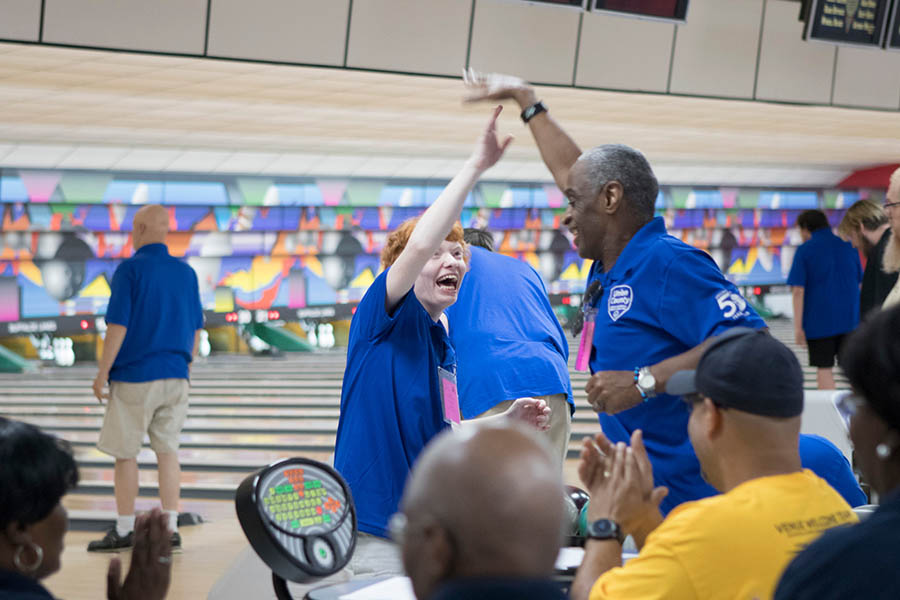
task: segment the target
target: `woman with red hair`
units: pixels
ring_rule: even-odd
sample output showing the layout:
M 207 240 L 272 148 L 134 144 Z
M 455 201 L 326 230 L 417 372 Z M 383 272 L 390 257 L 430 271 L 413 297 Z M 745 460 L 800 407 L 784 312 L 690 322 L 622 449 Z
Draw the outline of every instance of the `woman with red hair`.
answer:
M 468 253 L 458 221 L 465 199 L 483 172 L 499 161 L 512 138 L 497 139 L 496 120 L 502 107 L 497 107 L 468 160 L 431 206 L 418 219 L 407 221 L 391 234 L 382 253 L 383 271 L 374 281 L 359 304 L 351 324 L 335 452 L 335 467 L 349 483 L 356 505 L 360 536 L 350 569 L 355 574 L 402 573 L 398 549 L 385 540 L 388 521 L 398 507 L 406 478 L 414 461 L 431 438 L 452 423 L 460 423 L 455 383 L 456 355 L 448 337 L 448 323 L 443 311 L 454 302 L 467 268 Z M 544 429 L 549 423 L 549 410 L 543 400 L 523 399 L 514 404 L 507 416 L 522 419 Z

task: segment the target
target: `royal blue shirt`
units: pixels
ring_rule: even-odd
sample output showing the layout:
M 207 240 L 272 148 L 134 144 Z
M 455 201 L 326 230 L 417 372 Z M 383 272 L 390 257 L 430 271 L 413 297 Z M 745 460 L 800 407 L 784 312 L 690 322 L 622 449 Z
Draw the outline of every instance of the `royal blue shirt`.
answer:
M 460 406 L 464 418 L 475 417 L 503 401 L 524 397 L 565 393 L 573 409 L 572 393 L 567 364 L 568 348 L 563 331 L 549 302 L 543 282 L 535 270 L 522 261 L 488 251 L 479 247 L 472 247 L 469 271 L 464 278 L 456 302 L 445 311 L 449 320 L 450 339 L 457 353 L 459 374 L 458 379 Z
M 117 268 L 112 278 L 111 294 L 106 313 L 106 323 L 127 327 L 126 335 L 110 371 L 109 381 L 139 382 L 170 378 L 188 378 L 188 365 L 192 358 L 195 332 L 203 326 L 203 316 L 196 273 L 188 264 L 169 255 L 167 247 L 160 243 L 142 246 L 133 257 L 122 262 Z
M 341 407 L 336 440 L 334 465 L 348 483 L 356 505 L 359 530 L 382 537 L 387 537 L 386 527 L 390 516 L 397 511 L 407 476 L 417 456 L 429 441 L 446 426 L 442 410 L 438 367 L 455 373 L 456 357 L 443 325 L 432 320 L 411 289 L 389 315 L 386 309 L 386 270 L 376 278 L 358 305 L 351 323 L 347 354 L 347 362 L 342 384 Z
M 860 284 L 862 280 L 862 270 L 858 254 L 851 244 L 840 239 L 828 227 L 812 232 L 810 239 L 797 248 L 787 280 L 788 285 L 804 287 L 803 319 L 803 329 L 807 339 L 825 338 L 850 332 L 858 326 L 859 316 Z
M 747 303 L 734 285 L 727 281 L 709 255 L 667 234 L 663 218 L 657 217 L 645 225 L 633 236 L 609 271 L 603 271 L 599 261 L 592 264 L 588 283 L 599 279 L 603 290 L 592 302 L 597 310 L 590 364 L 591 372 L 614 370 L 633 371 L 635 367 L 650 366 L 694 348 L 708 338 L 735 326 L 762 328 L 766 324 Z M 699 465 L 687 434 L 688 407 L 679 397 L 660 394 L 643 403 L 614 415 L 599 414 L 602 431 L 613 442 L 628 442 L 634 429 L 642 429 L 656 484 L 668 486 L 669 492 L 661 506 L 664 513 L 682 503 L 718 493 L 702 479 Z
M 866 504 L 868 500 L 864 492 L 861 488 L 852 470 L 850 463 L 841 451 L 826 438 L 816 435 L 800 434 L 799 439 L 799 453 L 803 468 L 809 469 L 828 482 L 845 500 L 852 507 Z

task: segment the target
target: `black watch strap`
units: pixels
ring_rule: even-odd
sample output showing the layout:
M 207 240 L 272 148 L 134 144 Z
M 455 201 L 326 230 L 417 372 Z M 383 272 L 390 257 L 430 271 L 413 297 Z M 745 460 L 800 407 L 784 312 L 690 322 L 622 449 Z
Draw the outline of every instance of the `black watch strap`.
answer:
M 617 523 L 609 519 L 598 519 L 588 524 L 586 533 L 586 537 L 590 539 L 605 540 L 616 540 L 621 544 L 624 542 L 625 534 Z
M 539 101 L 534 104 L 526 108 L 522 111 L 520 116 L 524 123 L 528 123 L 533 117 L 543 112 L 547 112 L 547 108 L 542 101 Z

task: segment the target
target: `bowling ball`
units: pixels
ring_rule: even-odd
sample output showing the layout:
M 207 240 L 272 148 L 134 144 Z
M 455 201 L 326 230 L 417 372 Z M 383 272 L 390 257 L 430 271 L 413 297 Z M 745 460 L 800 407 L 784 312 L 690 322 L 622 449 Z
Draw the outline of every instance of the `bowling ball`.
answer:
M 575 486 L 567 485 L 565 487 L 567 496 L 573 501 L 578 509 L 579 511 L 587 503 L 590 497 L 588 493 L 582 489 Z
M 582 506 L 576 524 L 575 531 L 576 531 L 575 535 L 583 537 L 586 536 L 588 524 L 588 520 L 587 515 L 589 507 L 589 501 Z
M 576 535 L 576 530 L 578 525 L 579 513 L 579 509 L 573 500 L 569 496 L 565 495 L 563 497 L 564 504 L 563 535 L 566 536 L 571 536 Z

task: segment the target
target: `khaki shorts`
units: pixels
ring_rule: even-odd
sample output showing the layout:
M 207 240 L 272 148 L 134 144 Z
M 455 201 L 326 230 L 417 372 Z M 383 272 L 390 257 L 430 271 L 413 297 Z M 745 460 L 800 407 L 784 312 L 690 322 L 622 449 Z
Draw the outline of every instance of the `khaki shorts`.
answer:
M 179 437 L 187 416 L 189 383 L 187 379 L 161 379 L 144 382 L 110 382 L 110 396 L 97 448 L 103 452 L 117 458 L 124 459 L 135 458 L 140 451 L 145 433 L 149 434 L 151 448 L 158 453 L 175 453 L 179 447 Z

